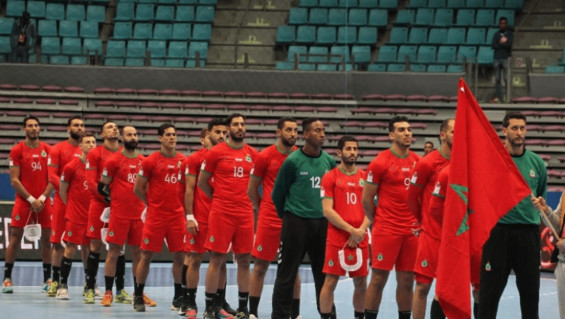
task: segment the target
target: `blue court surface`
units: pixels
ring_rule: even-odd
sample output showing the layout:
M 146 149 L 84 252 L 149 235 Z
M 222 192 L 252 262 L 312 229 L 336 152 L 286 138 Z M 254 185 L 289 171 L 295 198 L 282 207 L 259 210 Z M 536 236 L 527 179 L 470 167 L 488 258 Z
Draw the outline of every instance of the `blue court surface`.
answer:
M 108 308 L 100 306 L 98 301 L 93 305 L 83 305 L 81 295 L 84 276 L 81 262 L 74 262 L 69 281 L 71 300 L 62 301 L 49 298 L 41 292 L 42 271 L 40 262 L 16 262 L 13 272 L 14 294 L 0 294 L 0 317 L 5 319 L 22 318 L 81 318 L 85 319 L 96 318 L 179 318 L 178 314 L 170 309 L 173 293 L 173 283 L 170 263 L 152 263 L 145 292 L 158 303 L 157 307 L 148 309 L 145 313 L 135 313 L 131 305 L 115 304 Z M 555 280 L 553 273 L 542 273 L 540 293 L 540 318 L 559 318 Z M 301 303 L 301 314 L 304 319 L 314 319 L 319 318 L 316 307 L 313 279 L 308 265 L 303 265 L 300 270 L 302 280 Z M 519 298 L 515 283 L 515 277 L 511 276 L 501 301 L 497 318 L 506 319 L 520 318 Z M 335 300 L 338 318 L 353 318 L 353 308 L 351 303 L 353 288 L 353 282 L 343 276 L 335 292 Z M 378 318 L 398 318 L 395 297 L 395 277 L 392 273 L 385 289 Z M 262 297 L 259 308 L 259 318 L 269 319 L 273 300 L 271 301 L 276 265 L 272 265 L 267 274 Z M 237 307 L 236 265 L 228 264 L 228 284 L 226 298 L 233 308 Z M 198 317 L 202 318 L 204 307 L 204 288 L 203 283 L 207 264 L 202 264 L 201 278 L 197 293 Z M 128 264 L 126 270 L 126 288 L 131 295 L 133 292 L 133 279 L 131 275 L 131 264 Z M 101 262 L 97 280 L 103 292 L 103 265 Z M 431 303 L 432 294 L 429 298 Z

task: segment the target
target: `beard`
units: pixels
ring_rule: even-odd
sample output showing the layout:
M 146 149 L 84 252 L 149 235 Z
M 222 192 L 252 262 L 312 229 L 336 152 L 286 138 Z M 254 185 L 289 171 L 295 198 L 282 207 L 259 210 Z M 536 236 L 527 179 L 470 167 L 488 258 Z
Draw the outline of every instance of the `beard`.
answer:
M 81 133 L 71 131 L 70 133 L 70 137 L 73 139 L 78 141 L 82 135 L 83 134 L 79 134 Z
M 283 145 L 287 147 L 291 147 L 295 145 L 296 141 L 296 139 L 292 140 L 283 138 L 281 138 L 281 141 Z
M 123 145 L 126 150 L 131 151 L 135 150 L 137 148 L 138 142 L 136 141 L 129 141 L 127 142 L 123 142 Z
M 230 133 L 230 140 L 235 141 L 233 142 L 238 142 L 238 143 L 243 141 L 244 139 L 244 134 L 242 137 L 238 137 L 234 135 L 236 134 L 232 135 Z

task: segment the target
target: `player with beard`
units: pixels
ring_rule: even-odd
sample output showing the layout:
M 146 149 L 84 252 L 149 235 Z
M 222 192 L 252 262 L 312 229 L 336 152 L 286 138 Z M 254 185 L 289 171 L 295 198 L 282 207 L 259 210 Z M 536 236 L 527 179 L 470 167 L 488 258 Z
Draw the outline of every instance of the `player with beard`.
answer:
M 160 150 L 153 153 L 142 161 L 134 186 L 134 192 L 147 206 L 147 212 L 143 228 L 140 247 L 141 251 L 141 257 L 136 270 L 135 294 L 134 299 L 134 311 L 140 312 L 145 311 L 144 288 L 153 255 L 161 251 L 164 240 L 166 239 L 169 252 L 172 254 L 173 262 L 172 268 L 175 287 L 175 298 L 182 295 L 181 287 L 182 275 L 184 239 L 186 235 L 186 225 L 183 206 L 179 197 L 179 181 L 182 174 L 181 166 L 186 156 L 176 150 L 177 136 L 175 126 L 169 123 L 164 123 L 158 129 L 158 138 L 161 144 Z
M 272 191 L 277 174 L 282 164 L 289 154 L 298 149 L 295 145 L 298 133 L 297 123 L 295 119 L 285 117 L 278 120 L 276 134 L 278 138 L 276 143 L 264 149 L 259 155 L 254 165 L 248 188 L 248 195 L 258 216 L 256 231 L 252 255 L 255 259 L 250 281 L 249 307 L 250 319 L 258 318 L 258 307 L 263 287 L 265 275 L 271 262 L 275 259 L 280 243 L 280 236 L 282 221 L 278 215 L 271 198 Z M 298 275 L 295 283 L 291 318 L 295 318 L 299 315 L 300 307 L 300 279 Z M 262 198 L 259 194 L 259 186 L 263 185 Z
M 47 292 L 51 268 L 51 256 L 49 240 L 51 225 L 51 206 L 49 202 L 45 203 L 54 188 L 48 180 L 47 159 L 51 147 L 45 143 L 39 140 L 40 128 L 39 118 L 33 116 L 29 116 L 23 119 L 23 130 L 25 134 L 25 140 L 19 143 L 10 150 L 9 169 L 11 184 L 17 194 L 12 211 L 12 217 L 10 231 L 9 244 L 6 249 L 4 277 L 2 293 L 13 293 L 11 274 L 17 252 L 24 233 L 24 227 L 29 224 L 41 224 L 42 229 L 40 243 L 41 254 L 43 262 L 44 284 L 43 292 Z
M 87 275 L 87 279 L 84 298 L 85 303 L 94 304 L 95 294 L 97 298 L 100 294 L 97 289 L 95 293 L 96 277 L 99 265 L 100 253 L 102 248 L 101 231 L 104 225 L 100 218 L 104 209 L 110 205 L 98 192 L 98 184 L 100 180 L 103 167 L 106 160 L 121 149 L 118 139 L 119 135 L 118 125 L 113 122 L 109 121 L 101 125 L 100 135 L 103 140 L 103 144 L 92 150 L 88 155 L 86 161 L 86 171 L 89 190 L 91 194 L 89 213 L 87 236 L 90 240 L 90 252 L 88 256 Z M 131 303 L 132 299 L 124 289 L 125 257 L 121 256 L 117 261 L 116 284 L 117 288 L 120 293 L 116 296 L 117 302 L 124 303 Z
M 229 116 L 226 123 L 229 134 L 228 142 L 217 145 L 207 152 L 198 179 L 198 185 L 207 196 L 212 199 L 208 223 L 208 234 L 205 246 L 210 252 L 210 260 L 205 282 L 205 290 L 206 309 L 203 318 L 223 318 L 232 316 L 222 312 L 222 301 L 217 297 L 220 269 L 226 258 L 230 243 L 237 262 L 237 279 L 239 291 L 239 305 L 236 313 L 237 318 L 248 318 L 249 272 L 251 253 L 253 246 L 254 218 L 252 205 L 247 194 L 247 186 L 249 182 L 250 173 L 259 152 L 244 142 L 246 129 L 244 116 L 236 113 Z M 214 181 L 213 189 L 209 182 L 212 177 Z
M 334 301 L 334 292 L 340 277 L 347 273 L 353 280 L 354 287 L 353 298 L 354 313 L 353 318 L 358 319 L 364 319 L 364 301 L 366 289 L 366 280 L 368 273 L 369 245 L 366 233 L 369 226 L 369 219 L 365 216 L 361 200 L 364 182 L 366 178 L 366 172 L 357 168 L 356 161 L 359 155 L 357 139 L 350 135 L 345 135 L 338 141 L 337 154 L 341 161 L 340 165 L 324 175 L 322 179 L 320 193 L 324 215 L 329 220 L 328 225 L 324 269 L 326 275 L 324 284 L 320 294 L 320 311 L 322 319 L 328 319 L 335 318 L 335 314 L 331 314 Z
M 132 249 L 132 270 L 135 283 L 135 270 L 140 258 L 140 252 L 139 248 L 143 224 L 141 220 L 141 215 L 145 206 L 141 200 L 134 195 L 133 189 L 137 174 L 145 157 L 137 152 L 138 136 L 135 127 L 129 125 L 122 127 L 122 137 L 123 147 L 122 151 L 111 155 L 106 161 L 98 188 L 99 193 L 110 201 L 110 215 L 107 235 L 105 239 L 109 246 L 108 254 L 105 263 L 105 279 L 106 291 L 101 302 L 102 306 L 111 306 L 113 299 L 112 289 L 116 272 L 116 264 L 126 241 Z M 116 302 L 124 302 L 117 297 L 128 294 L 120 291 L 117 286 L 116 293 Z
M 183 167 L 186 184 L 184 197 L 185 209 L 188 218 L 187 225 L 188 232 L 185 247 L 186 254 L 183 269 L 184 288 L 183 291 L 183 302 L 179 314 L 185 314 L 189 318 L 196 318 L 197 311 L 196 300 L 196 293 L 199 280 L 200 268 L 203 256 L 206 251 L 205 247 L 208 231 L 208 218 L 211 202 L 210 198 L 197 187 L 197 181 L 202 163 L 206 154 L 211 147 L 224 142 L 227 134 L 227 130 L 225 124 L 225 119 L 213 119 L 208 124 L 207 128 L 202 130 L 201 141 L 203 148 L 190 156 L 183 163 Z M 234 316 L 235 312 L 229 305 L 225 299 L 226 272 L 225 261 L 220 270 L 220 274 L 217 297 L 222 301 L 222 309 Z
M 53 146 L 49 154 L 48 161 L 48 165 L 49 181 L 53 186 L 56 192 L 54 196 L 52 217 L 50 242 L 52 243 L 52 271 L 53 269 L 52 283 L 47 293 L 48 297 L 55 297 L 59 288 L 60 272 L 60 267 L 64 251 L 61 241 L 65 227 L 65 216 L 66 206 L 60 198 L 59 191 L 60 179 L 64 166 L 74 159 L 82 156 L 82 151 L 79 145 L 79 140 L 85 131 L 84 120 L 79 116 L 72 116 L 67 123 L 67 131 L 69 135 L 68 139 Z M 81 251 L 81 255 L 85 272 L 86 273 L 87 266 L 86 259 L 88 255 L 88 249 Z
M 418 238 L 415 233 L 417 221 L 407 205 L 407 197 L 408 189 L 414 168 L 421 157 L 411 151 L 412 135 L 411 126 L 406 117 L 396 116 L 389 121 L 389 137 L 392 143 L 391 148 L 378 154 L 367 168 L 367 180 L 364 186 L 362 200 L 365 213 L 370 220 L 374 222 L 372 228 L 372 258 L 371 262 L 372 274 L 365 298 L 365 318 L 370 319 L 376 319 L 382 297 L 382 293 L 387 281 L 390 271 L 395 268 L 397 284 L 396 290 L 399 319 L 408 319 L 411 315 L 414 275 L 413 271 L 418 245 Z M 378 195 L 378 206 L 375 207 L 374 195 Z

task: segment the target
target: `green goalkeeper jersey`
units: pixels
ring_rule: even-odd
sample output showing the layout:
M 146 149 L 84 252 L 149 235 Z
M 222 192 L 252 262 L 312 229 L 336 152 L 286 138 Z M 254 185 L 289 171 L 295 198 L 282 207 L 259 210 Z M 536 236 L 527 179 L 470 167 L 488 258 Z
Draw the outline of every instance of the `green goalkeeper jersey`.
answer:
M 323 218 L 323 214 L 320 196 L 320 188 L 322 176 L 336 166 L 335 160 L 323 150 L 318 157 L 307 156 L 301 149 L 289 155 L 282 165 L 277 176 L 272 193 L 272 199 L 277 210 L 278 215 L 282 218 L 284 212 L 289 212 L 297 216 L 305 218 Z

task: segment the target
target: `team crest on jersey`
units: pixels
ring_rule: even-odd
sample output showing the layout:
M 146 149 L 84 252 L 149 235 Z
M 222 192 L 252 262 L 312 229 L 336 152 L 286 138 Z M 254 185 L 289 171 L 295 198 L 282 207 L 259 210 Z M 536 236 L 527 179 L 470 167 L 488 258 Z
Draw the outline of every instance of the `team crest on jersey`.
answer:
M 379 261 L 383 261 L 384 257 L 382 254 L 383 253 L 379 253 L 377 257 L 378 262 Z
M 351 254 L 349 254 L 347 258 L 348 258 L 348 261 L 353 261 L 354 260 L 354 256 Z
M 42 157 L 46 157 L 47 155 L 48 154 L 44 151 L 42 151 L 41 154 Z
M 263 250 L 262 245 L 260 245 L 257 247 L 257 251 L 261 252 Z
M 421 266 L 424 268 L 428 267 L 428 262 L 425 258 L 423 261 L 422 259 Z
M 149 244 L 149 239 L 147 238 L 144 239 L 144 244 L 147 244 L 145 245 Z
M 532 168 L 529 173 L 529 175 L 531 178 L 535 178 L 536 176 L 535 172 Z
M 213 242 L 215 241 L 214 236 L 210 236 L 210 242 L 214 243 Z
M 94 232 L 94 226 L 90 226 L 89 230 L 90 228 L 90 232 Z
M 250 155 L 248 154 L 247 153 L 245 160 L 248 162 L 252 162 L 252 159 Z
M 490 262 L 487 262 L 485 266 L 485 270 L 487 271 L 491 271 L 492 269 L 491 264 L 490 266 Z
M 367 175 L 367 182 L 372 183 L 373 181 L 373 176 L 372 171 L 369 171 Z
M 72 237 L 72 231 L 68 231 L 67 234 L 68 237 Z
M 334 263 L 332 259 L 331 258 L 328 262 L 328 265 L 331 267 L 335 266 L 334 265 Z
M 358 183 L 359 185 L 359 186 L 363 187 L 365 182 L 362 178 L 360 178 Z
M 20 216 L 19 214 L 15 216 L 15 218 L 18 222 L 19 221 L 21 217 Z
M 111 237 L 113 237 L 114 236 L 114 232 L 112 231 L 110 231 L 108 235 Z
M 191 245 L 194 245 L 195 243 L 195 242 L 194 238 L 191 238 L 189 242 L 190 242 Z

